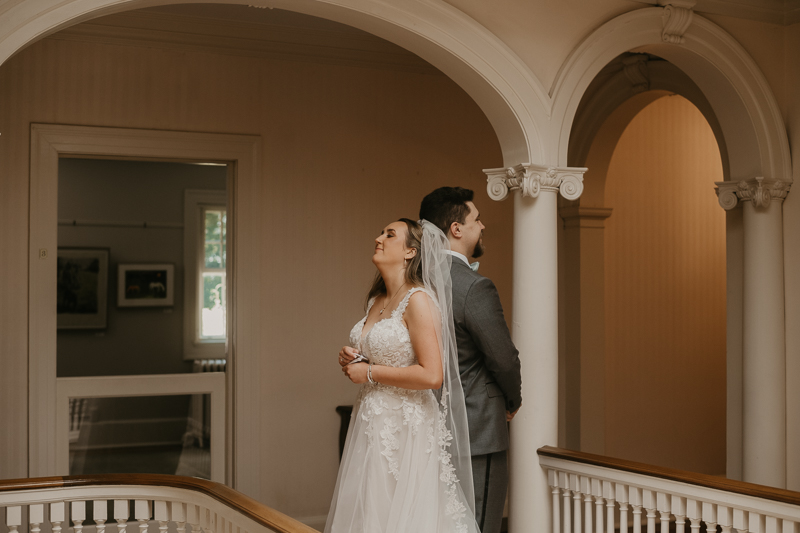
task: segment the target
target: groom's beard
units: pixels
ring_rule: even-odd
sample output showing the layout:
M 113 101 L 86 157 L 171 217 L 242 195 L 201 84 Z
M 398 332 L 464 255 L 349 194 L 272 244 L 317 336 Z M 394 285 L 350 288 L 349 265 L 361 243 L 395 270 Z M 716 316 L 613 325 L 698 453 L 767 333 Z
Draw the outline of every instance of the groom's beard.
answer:
M 476 244 L 473 252 L 470 256 L 476 259 L 481 257 L 484 253 L 485 249 L 482 240 L 482 236 Z

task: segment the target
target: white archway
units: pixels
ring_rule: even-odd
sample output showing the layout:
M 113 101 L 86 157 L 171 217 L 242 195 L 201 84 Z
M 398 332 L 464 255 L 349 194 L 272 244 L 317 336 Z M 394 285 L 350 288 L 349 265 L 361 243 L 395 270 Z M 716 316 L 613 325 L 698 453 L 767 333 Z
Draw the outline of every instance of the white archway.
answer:
M 441 0 L 427 0 L 420 2 L 383 2 L 375 0 L 199 0 L 205 3 L 232 3 L 290 10 L 339 22 L 367 31 L 410 50 L 441 70 L 465 90 L 481 108 L 492 123 L 503 150 L 504 164 L 509 166 L 526 162 L 544 162 L 545 142 L 541 133 L 548 120 L 550 99 L 539 81 L 515 53 L 488 30 L 460 11 Z M 199 3 L 195 0 L 69 0 L 54 6 L 21 0 L 12 0 L 11 4 L 0 17 L 0 64 L 30 43 L 69 26 L 103 15 L 151 6 L 182 3 Z

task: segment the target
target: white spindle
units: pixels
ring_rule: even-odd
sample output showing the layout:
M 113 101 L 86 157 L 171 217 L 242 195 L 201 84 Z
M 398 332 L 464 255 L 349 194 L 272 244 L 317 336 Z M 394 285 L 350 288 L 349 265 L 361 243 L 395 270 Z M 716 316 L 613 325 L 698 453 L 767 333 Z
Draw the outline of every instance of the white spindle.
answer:
M 582 533 L 582 522 L 582 495 L 580 489 L 580 484 L 578 476 L 571 474 L 570 477 L 570 487 L 573 493 L 573 500 L 574 518 L 573 523 L 574 533 Z
M 593 500 L 591 492 L 591 485 L 590 478 L 581 476 L 581 492 L 583 493 L 584 501 L 584 533 L 592 533 L 592 519 L 593 511 L 592 506 Z
M 560 490 L 558 478 L 558 473 L 554 470 L 550 469 L 548 472 L 548 480 L 552 496 L 552 533 L 561 533 L 561 525 L 560 521 L 561 517 L 560 506 L 559 502 L 560 498 Z M 225 533 L 224 528 L 221 533 Z
M 686 509 L 686 498 L 674 495 L 671 498 L 671 510 L 676 520 L 676 533 L 685 533 Z
M 118 533 L 127 533 L 127 522 L 130 516 L 129 507 L 129 500 L 125 499 L 126 500 L 114 500 L 113 511 L 114 509 L 114 518 L 117 523 Z
M 563 506 L 563 529 L 564 533 L 571 533 L 572 529 L 572 524 L 571 519 L 572 515 L 571 502 L 571 493 L 568 474 L 564 472 L 559 472 L 559 484 L 562 488 Z
M 73 525 L 74 533 L 82 533 L 83 523 L 86 518 L 86 501 L 73 501 L 70 506 L 71 508 L 71 518 Z
M 61 533 L 62 529 L 62 525 L 65 520 L 65 509 L 66 507 L 65 502 L 55 502 L 50 504 L 50 515 L 51 529 L 52 533 Z
M 167 533 L 170 519 L 168 502 L 161 500 L 154 501 L 153 517 L 159 524 L 159 533 Z
M 614 521 L 615 515 L 615 506 L 616 508 L 615 497 L 614 484 L 607 481 L 603 481 L 603 495 L 606 500 L 606 529 L 607 533 L 614 533 L 615 529 L 615 525 Z
M 632 486 L 629 493 L 630 500 L 633 510 L 632 512 L 633 516 L 633 533 L 641 533 L 642 529 L 642 498 L 643 490 Z
M 706 529 L 707 533 L 715 533 L 717 526 L 717 506 L 709 502 L 702 502 L 702 518 L 706 525 Z
M 656 493 L 649 490 L 643 490 L 643 506 L 647 512 L 646 516 L 647 520 L 647 533 L 656 533 L 656 512 L 657 508 Z
M 105 533 L 107 517 L 107 500 L 93 500 L 93 519 L 96 525 L 96 533 Z
M 734 517 L 734 527 L 738 533 L 749 533 L 749 513 L 741 509 L 734 509 L 733 515 Z
M 701 505 L 698 501 L 691 499 L 687 499 L 686 508 L 687 506 L 687 515 L 690 521 L 691 525 L 691 533 L 699 533 L 701 522 L 702 514 Z
M 11 506 L 6 508 L 6 525 L 8 528 L 8 533 L 16 533 L 18 529 L 22 524 L 22 510 L 21 506 Z
M 200 533 L 200 510 L 198 506 L 189 504 L 187 507 L 187 523 L 190 524 L 192 533 Z
M 765 533 L 766 525 L 765 516 L 761 514 L 753 512 L 749 512 L 749 529 L 750 533 Z
M 624 532 L 627 533 L 628 529 L 628 512 L 629 508 L 628 503 L 628 486 L 622 483 L 617 483 L 615 487 L 616 500 L 620 503 L 620 532 Z
M 139 524 L 139 533 L 147 533 L 148 523 L 152 515 L 151 511 L 150 500 L 135 500 L 134 507 L 135 518 Z
M 169 505 L 170 515 L 169 513 L 170 520 L 176 523 L 176 529 L 177 533 L 185 533 L 185 528 L 187 520 L 187 504 L 178 502 L 170 502 Z
M 35 504 L 29 506 L 29 510 L 30 516 L 29 520 L 30 522 L 30 533 L 40 533 L 41 529 L 40 526 L 44 521 L 44 504 Z
M 766 533 L 781 533 L 780 529 L 780 521 L 778 518 L 771 516 L 766 516 Z
M 656 496 L 657 504 L 657 509 L 660 515 L 661 533 L 669 533 L 669 525 L 671 513 L 670 502 L 670 498 L 668 494 L 660 492 Z
M 592 492 L 595 502 L 595 533 L 604 533 L 604 518 L 603 511 L 605 502 L 602 493 L 602 484 L 601 480 L 593 479 L 591 481 Z
M 800 528 L 797 522 L 787 520 L 783 520 L 781 533 L 800 533 Z
M 733 511 L 731 507 L 719 505 L 717 507 L 717 514 L 718 522 L 721 527 L 723 533 L 731 533 L 733 524 Z

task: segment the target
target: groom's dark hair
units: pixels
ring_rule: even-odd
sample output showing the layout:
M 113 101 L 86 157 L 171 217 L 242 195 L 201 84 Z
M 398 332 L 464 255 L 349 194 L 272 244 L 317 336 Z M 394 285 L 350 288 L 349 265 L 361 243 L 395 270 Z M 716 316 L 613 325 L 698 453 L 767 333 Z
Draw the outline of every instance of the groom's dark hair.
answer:
M 460 187 L 441 187 L 426 195 L 421 203 L 419 217 L 432 223 L 440 229 L 445 235 L 449 235 L 449 228 L 453 222 L 464 224 L 471 208 L 466 203 L 473 200 L 474 194 L 472 190 Z

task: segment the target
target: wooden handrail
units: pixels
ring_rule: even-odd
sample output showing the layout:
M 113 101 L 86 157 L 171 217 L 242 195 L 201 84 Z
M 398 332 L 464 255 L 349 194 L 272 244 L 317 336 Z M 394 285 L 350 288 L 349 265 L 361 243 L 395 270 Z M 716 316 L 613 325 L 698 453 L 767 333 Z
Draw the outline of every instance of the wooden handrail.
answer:
M 538 455 L 624 471 L 708 488 L 800 506 L 800 492 L 797 492 L 729 479 L 723 477 L 657 466 L 620 459 L 548 446 L 537 449 Z
M 219 483 L 203 479 L 181 476 L 157 474 L 100 474 L 98 475 L 88 475 L 0 480 L 0 492 L 92 486 L 123 485 L 157 486 L 191 490 L 204 494 L 236 510 L 256 522 L 281 533 L 318 533 L 316 530 L 237 491 Z

